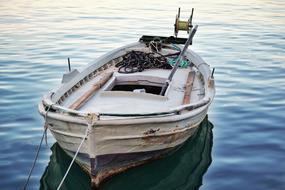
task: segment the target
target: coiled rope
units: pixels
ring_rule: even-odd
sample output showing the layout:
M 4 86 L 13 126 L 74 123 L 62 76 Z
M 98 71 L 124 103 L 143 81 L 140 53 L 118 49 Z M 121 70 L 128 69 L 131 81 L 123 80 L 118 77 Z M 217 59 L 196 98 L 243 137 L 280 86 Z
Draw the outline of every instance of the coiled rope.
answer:
M 141 72 L 145 70 L 146 69 L 172 69 L 172 68 L 175 63 L 177 58 L 180 53 L 180 48 L 176 46 L 172 47 L 179 52 L 170 54 L 164 55 L 159 52 L 158 46 L 152 43 L 150 43 L 149 47 L 151 52 L 149 53 L 144 52 L 140 51 L 134 51 L 134 50 L 127 53 L 121 58 L 123 58 L 121 62 L 117 63 L 115 66 L 119 68 L 117 72 L 122 73 L 128 74 L 129 73 Z M 180 66 L 181 67 L 186 69 L 189 65 L 189 61 L 187 60 L 182 60 Z
M 152 52 L 150 53 L 143 52 L 139 51 L 130 51 L 123 56 L 123 60 L 115 65 L 117 66 L 115 67 L 119 67 L 118 72 L 123 73 L 130 73 L 141 72 L 145 70 L 146 69 L 156 68 L 167 69 L 171 69 L 172 67 L 167 62 L 166 56 L 162 56 Z

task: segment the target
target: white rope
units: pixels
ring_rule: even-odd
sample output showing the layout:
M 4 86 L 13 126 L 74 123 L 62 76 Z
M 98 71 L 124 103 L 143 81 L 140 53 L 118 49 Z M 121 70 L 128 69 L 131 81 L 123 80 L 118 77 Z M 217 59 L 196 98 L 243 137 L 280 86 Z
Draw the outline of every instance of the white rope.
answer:
M 85 134 L 75 154 L 66 172 L 59 185 L 57 189 L 58 190 L 60 190 L 61 187 L 71 168 L 71 167 L 73 164 L 79 152 L 79 151 L 81 148 L 85 140 L 89 134 L 90 130 L 92 126 L 92 123 L 88 123 L 87 130 L 86 128 Z
M 48 126 L 46 122 L 48 112 L 52 106 L 53 105 L 50 105 L 47 110 L 45 114 L 44 121 L 45 119 L 44 129 L 41 139 L 40 143 L 38 147 L 34 161 L 31 168 L 27 179 L 23 187 L 23 190 L 26 190 L 27 187 L 32 173 L 38 158 L 39 153 L 43 142 L 44 137 L 46 137 L 46 133 L 48 128 Z

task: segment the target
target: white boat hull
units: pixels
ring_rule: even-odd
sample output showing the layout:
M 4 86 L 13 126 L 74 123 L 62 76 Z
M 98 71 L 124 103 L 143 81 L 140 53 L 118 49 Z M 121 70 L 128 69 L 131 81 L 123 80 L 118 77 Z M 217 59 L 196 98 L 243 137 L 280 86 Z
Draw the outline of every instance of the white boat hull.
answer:
M 93 183 L 97 185 L 106 178 L 129 168 L 143 163 L 149 160 L 164 156 L 166 154 L 177 149 L 190 137 L 194 134 L 199 125 L 206 116 L 208 107 L 204 106 L 196 115 L 186 116 L 180 118 L 176 116 L 170 116 L 159 118 L 154 121 L 151 119 L 144 119 L 143 123 L 136 122 L 136 119 L 132 119 L 130 123 L 126 120 L 122 120 L 111 123 L 109 125 L 97 123 L 93 125 L 89 135 L 79 152 L 79 156 L 77 158 L 77 162 L 90 173 L 92 174 Z M 87 128 L 87 126 L 81 123 L 71 122 L 64 122 L 60 120 L 48 117 L 49 128 L 55 138 L 61 147 L 71 156 L 73 156 L 77 150 Z M 174 120 L 170 122 L 169 120 Z

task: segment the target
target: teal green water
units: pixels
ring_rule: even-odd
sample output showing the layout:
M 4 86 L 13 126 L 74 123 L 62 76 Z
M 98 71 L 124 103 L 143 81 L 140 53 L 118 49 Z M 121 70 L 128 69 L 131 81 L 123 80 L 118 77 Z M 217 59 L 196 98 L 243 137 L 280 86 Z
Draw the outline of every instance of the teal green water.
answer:
M 191 48 L 204 58 L 207 63 L 216 68 L 215 76 L 217 94 L 209 112 L 208 120 L 213 124 L 213 145 L 206 156 L 210 156 L 212 160 L 211 164 L 205 162 L 199 170 L 206 170 L 197 174 L 193 166 L 201 144 L 195 141 L 188 143 L 180 151 L 168 158 L 154 162 L 113 178 L 102 186 L 102 189 L 164 189 L 195 189 L 192 184 L 208 190 L 256 189 L 260 190 L 285 189 L 285 123 L 285 4 L 284 0 L 242 0 L 168 1 L 164 0 L 150 1 L 111 0 L 85 1 L 12 0 L 8 1 L 0 0 L 0 161 L 0 189 L 20 189 L 24 183 L 33 161 L 34 155 L 42 133 L 43 121 L 37 111 L 37 104 L 45 93 L 60 84 L 62 74 L 68 70 L 66 58 L 70 57 L 73 68 L 81 69 L 95 58 L 115 48 L 138 40 L 141 35 L 162 35 L 167 36 L 173 34 L 173 25 L 178 6 L 182 8 L 182 17 L 188 17 L 193 6 L 195 8 L 194 23 L 200 25 Z M 65 170 L 67 159 L 50 134 L 48 146 L 43 148 L 29 185 L 29 189 L 38 189 L 57 182 L 60 174 L 58 163 L 64 163 L 60 166 Z M 89 181 L 85 174 L 74 168 L 67 181 L 77 180 L 84 188 Z M 54 169 L 57 173 L 51 181 L 47 181 Z M 72 184 L 67 185 L 69 189 L 74 188 Z M 184 32 L 180 36 L 187 36 Z

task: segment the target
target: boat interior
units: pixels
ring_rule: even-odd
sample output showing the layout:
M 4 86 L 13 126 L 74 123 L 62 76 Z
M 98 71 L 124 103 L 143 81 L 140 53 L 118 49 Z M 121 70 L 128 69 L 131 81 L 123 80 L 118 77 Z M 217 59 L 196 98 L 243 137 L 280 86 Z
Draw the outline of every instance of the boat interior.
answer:
M 80 111 L 93 112 L 132 113 L 141 113 L 165 111 L 177 106 L 189 104 L 199 101 L 204 97 L 205 93 L 203 77 L 196 67 L 189 60 L 189 65 L 186 67 L 179 67 L 168 87 L 164 95 L 160 95 L 161 90 L 167 79 L 172 69 L 152 68 L 142 70 L 144 71 L 125 73 L 120 71 L 116 65 L 122 61 L 123 55 L 109 61 L 79 81 L 69 89 L 59 98 L 58 102 L 61 106 Z M 168 48 L 162 48 L 159 54 L 170 54 L 178 51 Z M 142 47 L 134 50 L 142 52 L 150 52 L 149 48 Z M 133 51 L 134 49 L 129 49 L 125 52 Z M 188 60 L 187 57 L 183 58 Z

